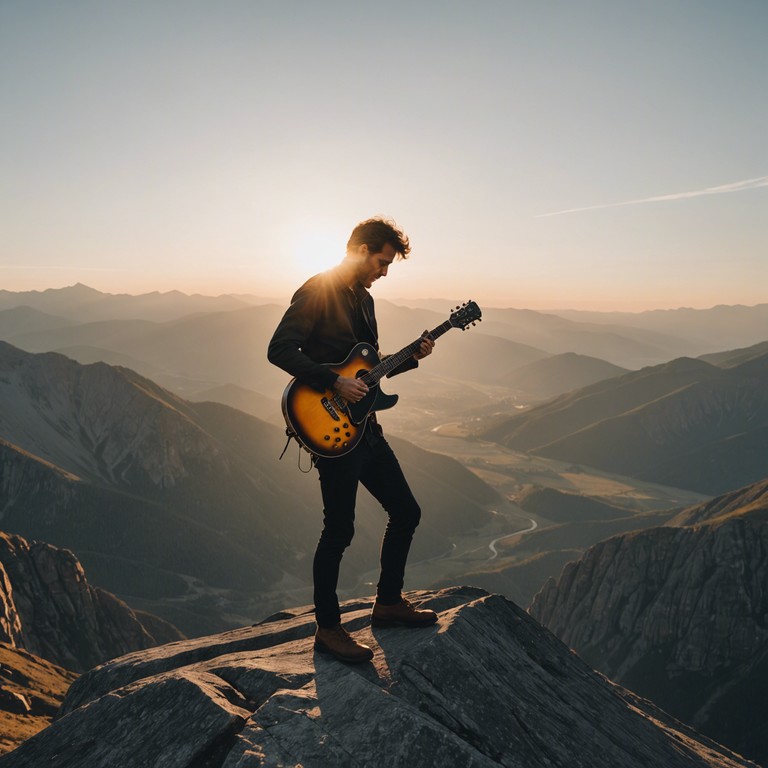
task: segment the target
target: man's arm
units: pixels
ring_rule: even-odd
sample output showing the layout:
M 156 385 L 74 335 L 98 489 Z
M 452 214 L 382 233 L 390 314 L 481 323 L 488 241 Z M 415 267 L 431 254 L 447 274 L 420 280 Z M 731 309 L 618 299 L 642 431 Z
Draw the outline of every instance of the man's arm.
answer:
M 338 376 L 325 365 L 315 362 L 302 351 L 313 329 L 316 319 L 316 301 L 312 292 L 306 289 L 300 289 L 296 294 L 274 333 L 268 347 L 267 356 L 269 361 L 299 380 L 320 391 L 333 388 Z

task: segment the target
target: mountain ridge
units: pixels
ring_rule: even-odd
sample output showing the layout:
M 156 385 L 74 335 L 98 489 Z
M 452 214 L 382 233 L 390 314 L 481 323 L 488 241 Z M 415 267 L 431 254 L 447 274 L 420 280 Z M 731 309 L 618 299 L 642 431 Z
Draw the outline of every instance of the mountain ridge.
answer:
M 759 449 L 768 436 L 768 353 L 727 369 L 687 357 L 613 378 L 566 394 L 526 412 L 503 419 L 481 432 L 481 436 L 512 448 L 559 460 L 584 464 L 615 473 L 714 495 L 757 480 L 768 472 L 768 460 Z
M 0 486 L 5 494 L 0 524 L 7 530 L 74 550 L 95 582 L 134 605 L 165 617 L 190 635 L 224 629 L 222 622 L 256 618 L 295 590 L 310 590 L 308 563 L 319 534 L 321 505 L 313 478 L 295 470 L 292 451 L 283 462 L 277 461 L 285 443 L 284 430 L 222 404 L 189 402 L 129 370 L 100 363 L 83 366 L 55 353 L 32 354 L 0 342 Z M 446 551 L 451 533 L 480 525 L 491 515 L 488 506 L 500 500 L 497 493 L 452 459 L 397 442 L 399 452 L 408 457 L 407 474 L 420 501 L 436 513 L 425 515 L 412 551 L 415 558 L 426 558 Z M 347 553 L 341 587 L 346 588 L 378 560 L 382 513 L 375 503 L 364 495 L 359 504 L 355 542 Z
M 768 481 L 763 481 L 683 511 L 664 526 L 612 537 L 590 548 L 578 561 L 567 564 L 558 579 L 547 582 L 532 603 L 528 611 L 604 675 L 646 697 L 714 739 L 762 763 L 768 759 L 768 738 L 762 725 L 768 709 L 764 692 L 768 681 L 768 631 L 764 622 L 768 611 L 768 542 Z

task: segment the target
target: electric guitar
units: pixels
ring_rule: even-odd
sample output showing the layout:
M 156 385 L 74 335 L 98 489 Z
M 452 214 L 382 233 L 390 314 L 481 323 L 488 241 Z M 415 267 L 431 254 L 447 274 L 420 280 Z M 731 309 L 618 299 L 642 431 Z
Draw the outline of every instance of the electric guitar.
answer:
M 362 438 L 368 417 L 372 412 L 394 407 L 399 395 L 387 395 L 380 390 L 379 381 L 417 352 L 424 337 L 434 340 L 452 328 L 466 330 L 469 325 L 481 320 L 481 310 L 474 301 L 469 301 L 453 310 L 448 320 L 394 354 L 380 360 L 376 349 L 370 344 L 363 342 L 357 344 L 342 363 L 327 365 L 332 371 L 342 376 L 361 378 L 370 390 L 359 402 L 351 403 L 332 390 L 321 392 L 294 379 L 287 385 L 282 398 L 282 409 L 289 436 L 294 436 L 307 451 L 316 456 L 327 458 L 342 456 L 356 447 Z

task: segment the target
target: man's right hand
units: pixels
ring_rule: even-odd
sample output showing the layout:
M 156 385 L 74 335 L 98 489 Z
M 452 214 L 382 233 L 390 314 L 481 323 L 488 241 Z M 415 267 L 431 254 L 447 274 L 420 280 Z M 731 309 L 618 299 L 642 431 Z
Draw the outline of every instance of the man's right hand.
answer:
M 369 391 L 368 387 L 361 379 L 339 376 L 336 380 L 333 386 L 334 391 L 341 395 L 347 401 L 355 403 L 361 400 Z

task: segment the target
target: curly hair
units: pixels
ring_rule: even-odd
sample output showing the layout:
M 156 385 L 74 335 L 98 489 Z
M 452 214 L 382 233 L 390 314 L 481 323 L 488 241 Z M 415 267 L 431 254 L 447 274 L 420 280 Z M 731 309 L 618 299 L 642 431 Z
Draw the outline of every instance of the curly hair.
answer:
M 356 225 L 351 234 L 347 244 L 347 252 L 361 245 L 367 245 L 371 253 L 380 253 L 386 244 L 391 245 L 396 252 L 396 259 L 407 258 L 411 249 L 408 237 L 398 228 L 393 220 L 379 217 L 375 217 L 364 221 Z

